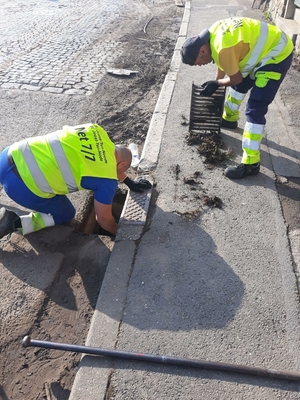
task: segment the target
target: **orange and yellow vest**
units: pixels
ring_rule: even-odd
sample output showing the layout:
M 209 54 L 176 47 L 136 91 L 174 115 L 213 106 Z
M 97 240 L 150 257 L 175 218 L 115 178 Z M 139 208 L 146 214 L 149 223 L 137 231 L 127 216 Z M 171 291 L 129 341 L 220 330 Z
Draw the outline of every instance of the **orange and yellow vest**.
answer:
M 261 67 L 268 64 L 278 64 L 290 55 L 294 48 L 292 40 L 283 32 L 277 27 L 258 20 L 247 18 L 237 18 L 230 18 L 218 21 L 209 28 L 210 34 L 210 45 L 212 53 L 212 57 L 218 67 L 223 70 L 220 64 L 218 55 L 222 49 L 235 46 L 241 42 L 248 44 L 250 49 L 244 58 L 239 61 L 239 67 L 243 77 L 249 75 L 253 78 L 256 71 Z

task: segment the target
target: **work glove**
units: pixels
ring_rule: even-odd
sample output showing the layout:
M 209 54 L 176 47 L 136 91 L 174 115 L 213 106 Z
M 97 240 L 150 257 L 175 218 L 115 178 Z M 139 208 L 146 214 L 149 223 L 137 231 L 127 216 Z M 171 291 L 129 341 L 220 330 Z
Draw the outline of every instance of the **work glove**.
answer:
M 122 181 L 133 191 L 138 192 L 142 192 L 146 189 L 150 189 L 152 186 L 150 182 L 148 180 L 140 178 L 135 179 L 134 181 L 132 180 L 128 177 L 127 177 Z
M 215 91 L 219 88 L 219 84 L 217 80 L 211 80 L 213 81 L 208 81 L 203 83 L 200 87 L 204 89 L 200 92 L 201 97 L 202 96 L 210 96 L 215 93 Z

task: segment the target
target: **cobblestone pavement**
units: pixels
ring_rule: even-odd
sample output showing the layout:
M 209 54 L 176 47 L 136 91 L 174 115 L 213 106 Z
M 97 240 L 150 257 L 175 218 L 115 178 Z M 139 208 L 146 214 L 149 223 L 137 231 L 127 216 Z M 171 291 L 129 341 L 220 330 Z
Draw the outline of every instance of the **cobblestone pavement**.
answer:
M 21 89 L 33 91 L 43 91 L 60 94 L 91 94 L 96 85 L 108 68 L 113 66 L 114 60 L 122 54 L 123 50 L 122 36 L 132 28 L 133 21 L 137 22 L 146 20 L 154 1 L 122 0 L 42 0 L 36 1 L 0 0 L 0 88 L 7 89 Z

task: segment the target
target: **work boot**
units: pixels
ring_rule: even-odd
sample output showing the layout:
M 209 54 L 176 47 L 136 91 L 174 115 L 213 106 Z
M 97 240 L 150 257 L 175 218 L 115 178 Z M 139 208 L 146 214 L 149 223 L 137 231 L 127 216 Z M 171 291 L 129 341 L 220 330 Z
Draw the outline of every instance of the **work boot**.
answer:
M 227 167 L 223 174 L 228 178 L 231 179 L 240 179 L 249 176 L 257 175 L 259 173 L 260 169 L 260 164 L 259 162 L 255 164 L 240 164 L 236 166 Z
M 6 209 L 7 208 L 2 207 L 0 210 L 0 239 L 9 234 L 18 230 L 15 226 L 15 222 L 19 219 L 19 216 L 15 213 Z
M 235 129 L 239 126 L 238 125 L 237 121 L 228 121 L 222 118 L 222 122 L 221 123 L 222 127 L 229 129 Z

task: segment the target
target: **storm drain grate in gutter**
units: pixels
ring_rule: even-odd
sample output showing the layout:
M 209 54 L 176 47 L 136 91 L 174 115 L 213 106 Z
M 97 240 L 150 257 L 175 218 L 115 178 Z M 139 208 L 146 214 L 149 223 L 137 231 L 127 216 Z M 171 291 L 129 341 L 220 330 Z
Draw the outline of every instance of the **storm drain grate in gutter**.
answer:
M 224 104 L 225 96 L 225 87 L 218 88 L 216 92 L 211 96 L 201 96 L 202 87 L 193 83 L 192 86 L 191 107 L 190 110 L 189 131 L 191 132 L 207 134 L 220 133 L 222 116 Z
M 130 190 L 127 194 L 126 200 L 123 209 L 120 220 L 123 224 L 144 225 L 145 223 L 149 207 L 151 197 L 152 189 L 142 191 L 141 193 L 137 192 L 134 192 Z

